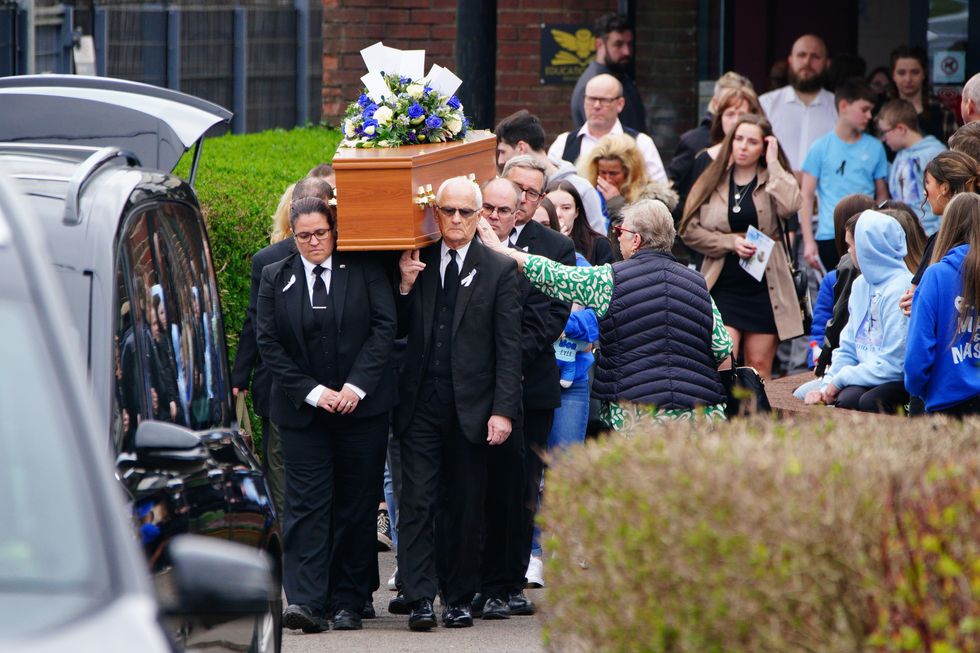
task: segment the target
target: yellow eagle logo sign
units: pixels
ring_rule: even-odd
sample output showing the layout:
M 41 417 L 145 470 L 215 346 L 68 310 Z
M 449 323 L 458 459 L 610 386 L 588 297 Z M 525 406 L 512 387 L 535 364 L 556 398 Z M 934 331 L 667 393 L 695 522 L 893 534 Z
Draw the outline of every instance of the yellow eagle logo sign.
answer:
M 550 32 L 555 41 L 561 48 L 550 61 L 550 66 L 585 66 L 589 64 L 595 54 L 595 38 L 589 29 L 582 28 L 572 33 L 558 29 L 551 29 Z

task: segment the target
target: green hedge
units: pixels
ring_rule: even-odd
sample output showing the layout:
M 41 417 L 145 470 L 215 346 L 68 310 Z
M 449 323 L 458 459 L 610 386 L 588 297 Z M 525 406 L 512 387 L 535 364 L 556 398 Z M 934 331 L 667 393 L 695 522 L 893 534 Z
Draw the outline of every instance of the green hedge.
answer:
M 927 651 L 940 653 L 980 651 L 980 422 L 902 421 L 837 413 L 834 420 L 800 422 L 734 421 L 722 426 L 640 425 L 630 440 L 616 435 L 576 449 L 549 469 L 541 518 L 547 555 L 546 641 L 553 651 L 645 651 L 667 653 L 811 653 Z
M 315 165 L 331 161 L 341 137 L 339 131 L 321 125 L 290 130 L 274 130 L 253 134 L 223 136 L 205 140 L 195 186 L 208 226 L 213 258 L 217 272 L 229 352 L 229 362 L 233 363 L 249 297 L 251 256 L 269 243 L 272 216 L 282 194 L 289 185 L 301 178 Z M 191 157 L 189 152 L 177 167 L 177 175 L 187 178 Z M 253 415 L 253 425 L 258 431 L 259 425 Z

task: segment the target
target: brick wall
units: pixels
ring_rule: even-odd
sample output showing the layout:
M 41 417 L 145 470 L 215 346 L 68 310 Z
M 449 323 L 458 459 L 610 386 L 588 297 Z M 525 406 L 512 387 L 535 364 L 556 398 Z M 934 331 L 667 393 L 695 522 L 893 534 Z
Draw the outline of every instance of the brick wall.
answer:
M 377 41 L 403 49 L 426 48 L 428 66 L 432 61 L 455 69 L 455 0 L 324 0 L 323 115 L 327 121 L 337 125 L 347 104 L 356 97 L 364 70 L 358 50 Z M 570 127 L 569 100 L 573 85 L 540 85 L 540 24 L 545 23 L 581 23 L 590 25 L 600 15 L 618 8 L 618 0 L 595 0 L 586 7 L 571 0 L 497 0 L 496 121 L 524 107 L 541 117 L 550 140 Z M 646 102 L 650 128 L 666 162 L 673 151 L 677 135 L 697 123 L 696 55 L 696 0 L 637 0 L 637 82 Z M 477 126 L 492 129 L 493 124 Z

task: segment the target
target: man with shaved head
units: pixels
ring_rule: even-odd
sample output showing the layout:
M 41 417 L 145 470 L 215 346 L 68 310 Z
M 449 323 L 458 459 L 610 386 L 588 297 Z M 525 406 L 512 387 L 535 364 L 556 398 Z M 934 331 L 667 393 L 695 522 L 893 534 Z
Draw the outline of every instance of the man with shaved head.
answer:
M 980 72 L 970 78 L 963 87 L 961 101 L 961 114 L 964 125 L 976 121 L 980 121 Z
M 652 180 L 666 182 L 667 175 L 659 153 L 653 141 L 648 135 L 622 124 L 620 116 L 624 109 L 625 103 L 623 86 L 617 78 L 609 74 L 599 74 L 588 81 L 585 87 L 584 104 L 586 122 L 576 133 L 564 132 L 558 136 L 548 151 L 549 158 L 576 163 L 582 156 L 586 156 L 604 135 L 627 133 L 635 139 L 645 163 L 647 171 Z
M 773 128 L 774 134 L 785 152 L 794 171 L 799 172 L 811 143 L 834 129 L 838 117 L 833 94 L 825 89 L 830 61 L 824 41 L 816 35 L 806 33 L 795 41 L 788 59 L 789 85 L 762 95 L 759 100 Z
M 428 630 L 436 625 L 432 602 L 439 591 L 444 605 L 443 626 L 454 628 L 473 626 L 470 604 L 479 588 L 488 449 L 504 445 L 521 410 L 521 311 L 514 263 L 473 239 L 484 202 L 478 186 L 462 176 L 445 181 L 437 192 L 435 211 L 442 239 L 419 251 L 406 251 L 399 260 L 400 279 L 397 297 L 399 337 L 408 337 L 399 388 L 400 401 L 394 414 L 394 435 L 400 448 L 402 470 L 398 562 L 404 595 L 410 606 L 409 629 Z M 439 573 L 436 564 L 438 545 Z

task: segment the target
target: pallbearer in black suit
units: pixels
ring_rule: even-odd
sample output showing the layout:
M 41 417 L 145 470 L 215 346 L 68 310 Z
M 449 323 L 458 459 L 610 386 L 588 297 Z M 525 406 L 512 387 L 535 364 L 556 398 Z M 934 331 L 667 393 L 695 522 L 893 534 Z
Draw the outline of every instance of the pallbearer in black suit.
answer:
M 525 449 L 525 493 L 524 532 L 520 544 L 519 559 L 513 561 L 509 590 L 508 607 L 511 614 L 524 615 L 534 614 L 534 605 L 524 596 L 525 573 L 530 558 L 533 523 L 543 470 L 541 454 L 546 450 L 548 434 L 551 430 L 555 410 L 561 403 L 559 376 L 553 345 L 564 329 L 571 309 L 570 304 L 549 298 L 544 308 L 524 309 L 525 321 L 522 331 L 521 344 L 523 359 L 523 426 Z M 509 159 L 501 175 L 517 185 L 521 192 L 521 202 L 513 233 L 508 239 L 516 249 L 546 257 L 564 265 L 576 266 L 574 244 L 569 238 L 536 222 L 532 218 L 542 198 L 547 182 L 545 167 L 534 157 L 523 155 Z M 540 292 L 530 287 L 528 297 L 540 297 Z M 534 312 L 539 318 L 537 322 L 531 321 Z
M 390 280 L 379 265 L 369 259 L 334 251 L 336 222 L 333 212 L 321 199 L 311 197 L 294 201 L 290 217 L 297 253 L 264 268 L 258 296 L 257 336 L 261 354 L 273 377 L 269 416 L 280 428 L 285 468 L 284 586 L 289 604 L 283 614 L 283 626 L 315 633 L 329 628 L 328 615 L 333 615 L 335 629 L 360 629 L 360 612 L 370 597 L 375 561 L 377 494 L 382 481 L 390 411 L 396 393 L 389 363 L 396 327 L 396 314 Z
M 406 599 L 410 602 L 409 628 L 424 631 L 436 625 L 431 603 L 439 590 L 444 602 L 443 624 L 448 627 L 472 626 L 469 605 L 480 584 L 480 560 L 488 449 L 505 443 L 520 409 L 520 310 L 515 269 L 511 262 L 473 239 L 482 201 L 479 187 L 460 176 L 444 182 L 438 191 L 436 212 L 443 239 L 419 252 L 405 252 L 400 261 L 401 278 L 398 297 L 399 333 L 408 337 L 394 430 L 400 446 L 402 465 L 402 492 L 399 516 L 399 569 Z M 437 578 L 435 521 L 438 525 L 439 573 Z

